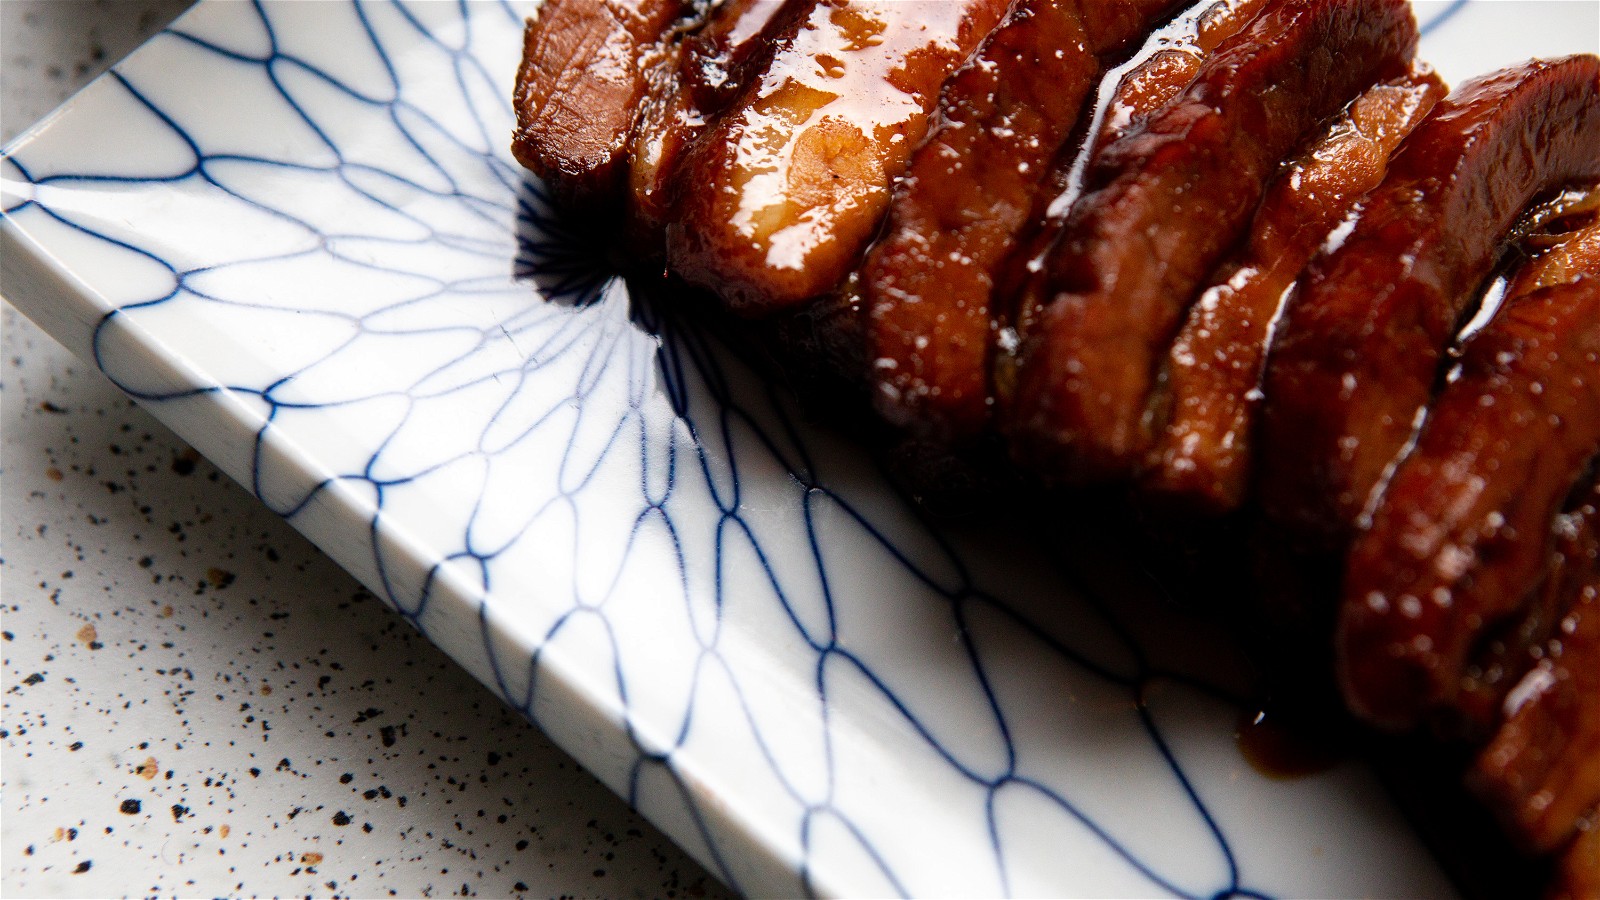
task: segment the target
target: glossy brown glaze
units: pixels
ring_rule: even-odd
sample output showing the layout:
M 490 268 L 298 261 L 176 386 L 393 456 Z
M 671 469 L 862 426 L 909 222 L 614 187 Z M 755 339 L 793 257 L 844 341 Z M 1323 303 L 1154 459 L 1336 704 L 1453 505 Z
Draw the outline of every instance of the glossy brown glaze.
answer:
M 1506 290 L 1508 297 L 1524 294 L 1542 287 L 1570 282 L 1582 277 L 1600 276 L 1600 183 L 1572 186 L 1534 210 L 1519 242 L 1519 252 L 1528 258 L 1515 273 Z
M 1375 81 L 1405 73 L 1417 38 L 1409 6 L 1397 0 L 1302 0 L 1275 5 L 1221 46 L 1186 90 L 1144 124 L 1099 153 L 1044 272 L 1023 299 L 1025 323 L 1015 397 L 1003 416 L 1016 457 L 1050 482 L 1087 483 L 1133 475 L 1154 441 L 1153 429 L 1145 414 L 1157 372 L 1196 291 L 1247 223 L 1279 161 L 1299 144 L 1304 135 Z
M 1592 816 L 1562 855 L 1550 888 L 1545 895 L 1552 900 L 1595 900 L 1600 897 L 1600 822 Z
M 1168 24 L 1151 32 L 1138 52 L 1115 72 L 1115 90 L 1108 95 L 1108 103 L 1096 112 L 1094 147 L 1104 147 L 1142 122 L 1148 116 L 1178 96 L 1199 75 L 1203 61 L 1224 42 L 1239 32 L 1264 10 L 1268 0 L 1221 0 L 1195 4 Z
M 1590 558 L 1585 583 L 1562 619 L 1550 652 L 1526 674 L 1508 696 L 1506 721 L 1482 752 L 1469 775 L 1469 784 L 1499 815 L 1514 839 L 1530 852 L 1545 853 L 1558 850 L 1576 834 L 1581 817 L 1595 812 L 1600 804 L 1600 658 L 1600 570 Z
M 1472 739 L 1483 739 L 1499 722 L 1501 706 L 1508 691 L 1541 656 L 1567 600 L 1577 588 L 1572 579 L 1582 576 L 1580 568 L 1566 563 L 1569 559 L 1588 558 L 1600 536 L 1595 534 L 1588 505 L 1600 501 L 1599 482 L 1570 501 L 1568 510 L 1556 519 L 1553 533 L 1557 546 L 1548 563 L 1544 583 L 1529 596 L 1515 620 L 1479 639 L 1462 679 L 1461 692 L 1452 704 L 1452 721 L 1435 723 Z M 1569 283 L 1583 277 L 1600 278 L 1600 185 L 1579 186 L 1565 190 L 1531 210 L 1514 230 L 1516 237 L 1507 254 L 1518 260 L 1515 269 L 1495 280 L 1473 322 L 1488 321 L 1507 297 L 1515 299 L 1543 288 Z
M 1085 32 L 1095 52 L 1104 59 L 1124 57 L 1131 43 L 1140 40 L 1151 31 L 1152 25 L 1183 4 L 1185 0 L 1119 0 L 1115 2 L 1095 0 L 1065 0 L 1064 5 L 1075 5 Z M 1222 0 L 1218 4 L 1236 2 L 1240 0 Z
M 874 403 L 888 421 L 941 435 L 968 437 L 980 431 L 989 413 L 988 348 L 993 338 L 989 302 L 994 268 L 1011 249 L 1011 242 L 1032 208 L 1035 189 L 1049 162 L 1074 125 L 1100 67 L 1074 5 L 1049 0 L 1023 0 L 946 86 L 941 97 L 939 120 L 896 187 L 885 231 L 863 262 L 862 283 L 871 320 L 869 331 Z
M 1393 160 L 1389 176 L 1307 270 L 1285 314 L 1268 366 L 1261 436 L 1260 501 L 1269 516 L 1313 544 L 1336 547 L 1362 517 L 1392 460 L 1406 444 L 1438 377 L 1441 358 L 1496 259 L 1508 230 L 1535 196 L 1574 179 L 1600 176 L 1600 60 L 1587 56 L 1549 62 L 1536 61 L 1469 82 L 1439 104 Z
M 663 51 L 677 21 L 692 11 L 691 0 L 546 0 L 526 26 L 523 57 L 513 97 L 517 122 L 511 149 L 518 161 L 544 179 L 561 201 L 576 208 L 615 209 L 623 198 L 635 120 L 650 91 L 649 75 L 653 57 Z
M 1205 57 L 1252 21 L 1266 4 L 1265 0 L 1201 0 L 1144 36 L 1139 48 L 1106 71 L 1072 141 L 1057 155 L 1035 200 L 1033 213 L 1017 248 L 998 275 L 997 316 L 1002 328 L 1027 330 L 1025 321 L 1017 321 L 1031 311 L 1016 308 L 1027 283 L 1042 271 L 1048 254 L 1059 238 L 1069 212 L 1082 193 L 1084 177 L 1099 151 L 1130 131 L 1143 127 L 1147 118 L 1161 109 L 1192 81 Z M 996 356 L 996 374 L 1005 384 L 999 391 L 1009 395 L 1014 381 L 1014 345 Z
M 1326 771 L 1350 760 L 1352 753 L 1349 735 L 1327 728 L 1310 727 L 1301 722 L 1280 722 L 1278 717 L 1261 712 L 1251 713 L 1241 713 L 1234 730 L 1235 744 L 1240 753 L 1257 773 L 1278 780 L 1296 779 Z
M 683 42 L 687 50 L 681 68 L 684 85 L 699 109 L 718 112 L 731 106 L 744 86 L 766 62 L 775 31 L 807 8 L 803 0 L 723 0 L 710 16 L 705 27 L 686 37 Z
M 870 318 L 868 333 L 875 406 L 888 421 L 940 440 L 968 441 L 986 428 L 991 410 L 990 359 L 999 326 L 990 304 L 999 267 L 1008 259 L 1039 200 L 1040 186 L 1083 113 L 1084 101 L 1102 74 L 1101 57 L 1118 51 L 1152 29 L 1170 4 L 1146 3 L 1143 17 L 1130 14 L 1126 4 L 1075 4 L 1041 0 L 1024 0 L 943 90 L 939 122 L 896 189 L 885 231 L 865 260 L 862 279 Z M 1189 80 L 1194 73 L 1169 66 L 1146 69 L 1159 53 L 1197 60 L 1223 38 L 1227 22 L 1242 28 L 1242 7 L 1257 8 L 1263 0 L 1233 0 L 1199 5 L 1192 15 L 1159 30 L 1163 40 L 1133 60 L 1134 69 L 1111 95 L 1124 126 L 1166 101 L 1152 85 L 1163 77 Z M 1083 27 L 1086 15 L 1095 31 Z
M 1512 298 L 1464 348 L 1458 368 L 1432 406 L 1412 452 L 1395 469 L 1366 529 L 1355 538 L 1348 555 L 1335 646 L 1342 689 L 1351 712 L 1383 728 L 1406 729 L 1455 701 L 1474 644 L 1516 615 L 1540 580 L 1551 547 L 1550 524 L 1589 461 L 1600 452 L 1600 278 L 1587 278 Z
M 1447 713 L 1436 718 L 1435 729 L 1475 742 L 1485 741 L 1499 725 L 1507 696 L 1530 670 L 1559 648 L 1558 623 L 1592 569 L 1600 546 L 1596 509 L 1600 509 L 1600 481 L 1579 490 L 1550 528 L 1554 549 L 1548 556 L 1540 584 L 1529 594 L 1514 619 L 1477 640 L 1461 678 L 1460 690 Z
M 669 49 L 650 72 L 651 87 L 639 117 L 628 162 L 627 230 L 630 243 L 642 253 L 656 256 L 664 252 L 662 245 L 672 206 L 671 179 L 682 157 L 712 118 L 727 108 L 771 48 L 764 32 L 800 5 L 796 0 L 726 0 L 713 9 L 704 25 Z
M 1245 498 L 1251 472 L 1254 424 L 1262 397 L 1260 385 L 1271 334 L 1286 293 L 1327 236 L 1382 179 L 1392 153 L 1446 91 L 1443 81 L 1428 68 L 1370 88 L 1275 177 L 1256 213 L 1244 245 L 1212 275 L 1170 349 L 1162 379 L 1151 401 L 1150 418 L 1163 428 L 1141 480 L 1144 491 L 1160 503 L 1211 515 L 1236 510 Z
M 786 309 L 833 290 L 857 264 L 863 249 L 877 231 L 890 198 L 890 188 L 923 137 L 942 84 L 998 22 L 1009 4 L 1004 0 L 831 0 L 816 2 L 773 37 L 774 54 L 769 65 L 747 85 L 734 105 L 707 130 L 680 168 L 680 200 L 667 239 L 669 263 L 682 278 L 719 296 L 730 310 L 742 315 L 761 315 Z

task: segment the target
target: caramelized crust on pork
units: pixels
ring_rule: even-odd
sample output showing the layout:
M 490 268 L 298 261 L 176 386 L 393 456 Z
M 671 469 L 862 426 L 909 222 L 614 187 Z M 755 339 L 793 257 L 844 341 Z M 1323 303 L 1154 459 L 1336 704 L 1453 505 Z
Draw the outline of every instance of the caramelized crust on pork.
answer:
M 1560 520 L 1561 555 L 1564 562 L 1553 580 L 1562 596 L 1558 624 L 1539 656 L 1505 697 L 1505 721 L 1477 759 L 1468 782 L 1500 816 L 1512 836 L 1529 852 L 1544 853 L 1556 850 L 1574 836 L 1582 816 L 1595 811 L 1600 802 L 1600 707 L 1592 699 L 1600 694 L 1600 482 L 1594 482 L 1578 505 Z
M 1211 515 L 1235 510 L 1244 500 L 1252 468 L 1253 431 L 1262 395 L 1260 385 L 1272 329 L 1288 290 L 1327 236 L 1384 177 L 1391 154 L 1447 90 L 1433 70 L 1423 67 L 1406 76 L 1375 86 L 1356 99 L 1334 123 L 1278 174 L 1263 199 L 1242 248 L 1210 277 L 1172 346 L 1149 414 L 1158 427 L 1165 421 L 1140 486 L 1163 504 Z
M 1134 474 L 1155 436 L 1145 413 L 1158 370 L 1196 290 L 1245 226 L 1277 164 L 1309 131 L 1374 81 L 1406 72 L 1417 38 L 1409 6 L 1398 0 L 1291 0 L 1272 7 L 1218 50 L 1182 95 L 1098 156 L 1086 181 L 1090 189 L 1076 204 L 1041 277 L 1029 284 L 1020 321 L 1032 321 L 1023 339 L 1015 396 L 1004 416 L 1014 452 L 1026 466 L 1055 482 L 1081 483 L 1124 478 Z
M 1101 71 L 1100 57 L 1115 53 L 1150 30 L 1169 4 L 1148 3 L 1145 18 L 1126 15 L 1105 24 L 1093 21 L 1124 5 L 1083 4 L 1084 13 L 1069 3 L 1023 0 L 968 65 L 949 82 L 941 99 L 941 120 L 896 190 L 885 232 L 864 263 L 861 281 L 871 322 L 868 335 L 875 405 L 889 422 L 944 441 L 960 442 L 978 436 L 989 423 L 991 405 L 990 364 L 998 323 L 991 301 L 999 272 L 1038 205 L 1040 186 L 1083 115 L 1083 102 Z M 1159 107 L 1191 80 L 1201 58 L 1257 14 L 1264 0 L 1229 0 L 1198 5 L 1193 13 L 1162 29 L 1162 42 L 1115 85 L 1102 138 L 1103 143 Z M 1087 16 L 1094 30 L 1082 27 Z
M 1413 451 L 1396 468 L 1369 527 L 1357 536 L 1348 554 L 1336 646 L 1345 701 L 1355 714 L 1384 728 L 1409 729 L 1454 700 L 1476 640 L 1517 613 L 1541 577 L 1550 549 L 1550 525 L 1577 479 L 1600 450 L 1600 278 L 1587 278 L 1512 298 L 1466 346 L 1459 367 L 1433 405 Z
M 643 255 L 659 257 L 672 205 L 671 180 L 681 158 L 706 127 L 708 121 L 726 108 L 770 52 L 771 42 L 763 39 L 785 12 L 791 13 L 799 4 L 782 0 L 726 0 L 713 9 L 704 26 L 670 48 L 650 71 L 651 86 L 636 127 L 629 162 L 629 185 L 626 226 L 630 243 Z
M 518 80 L 516 154 L 567 203 L 623 222 L 636 249 L 748 320 L 742 333 L 777 345 L 789 378 L 858 402 L 868 392 L 927 472 L 963 473 L 967 455 L 1011 452 L 1003 472 L 1054 484 L 1117 480 L 1207 515 L 1238 509 L 1255 475 L 1267 517 L 1256 523 L 1333 584 L 1260 609 L 1289 655 L 1335 669 L 1350 710 L 1382 728 L 1449 723 L 1484 747 L 1470 781 L 1526 849 L 1564 855 L 1560 889 L 1581 894 L 1600 882 L 1600 538 L 1600 189 L 1575 184 L 1600 178 L 1600 59 L 1537 62 L 1476 81 L 1446 99 L 1437 77 L 1410 64 L 1417 30 L 1404 0 L 1223 0 L 1196 4 L 1146 35 L 1178 0 L 548 0 L 529 30 Z M 1527 255 L 1467 329 L 1456 334 L 1487 275 Z M 1570 190 L 1522 215 L 1531 201 L 1562 187 Z M 1250 438 L 1262 412 L 1260 463 Z
M 1547 895 L 1553 900 L 1593 900 L 1600 897 L 1600 813 L 1591 818 L 1562 855 L 1553 883 Z
M 1289 305 L 1268 366 L 1261 437 L 1260 498 L 1267 515 L 1315 544 L 1336 547 L 1362 518 L 1393 459 L 1408 441 L 1437 379 L 1440 361 L 1479 286 L 1490 273 L 1508 230 L 1535 196 L 1572 180 L 1600 176 L 1600 58 L 1584 56 L 1549 62 L 1536 61 L 1470 82 L 1442 101 L 1396 156 L 1387 179 L 1363 205 L 1360 214 L 1309 267 Z
M 1037 310 L 1020 308 L 1020 298 L 1029 280 L 1041 272 L 1069 214 L 1083 191 L 1083 177 L 1101 150 L 1122 136 L 1139 128 L 1191 83 L 1203 63 L 1221 44 L 1247 26 L 1271 0 L 1200 0 L 1149 33 L 1128 59 L 1107 71 L 1068 144 L 1057 155 L 1035 199 L 1033 210 L 1017 241 L 1017 247 L 997 271 L 992 305 L 1000 347 L 992 349 L 992 388 L 996 397 L 1013 395 L 1016 377 L 1016 334 L 1028 331 L 1032 323 L 1026 317 Z
M 1563 609 L 1577 587 L 1573 580 L 1586 570 L 1574 560 L 1588 559 L 1597 536 L 1591 529 L 1582 531 L 1576 525 L 1583 516 L 1569 511 L 1556 519 L 1557 550 L 1550 558 L 1543 585 L 1531 592 L 1514 620 L 1480 638 L 1462 680 L 1460 693 L 1452 704 L 1452 722 L 1439 723 L 1474 740 L 1485 738 L 1497 725 L 1506 693 L 1543 654 Z M 1513 271 L 1492 283 L 1476 320 L 1486 319 L 1499 305 L 1493 298 L 1520 297 L 1546 287 L 1567 284 L 1584 277 L 1600 278 L 1600 184 L 1570 188 L 1530 210 L 1514 230 L 1515 237 L 1507 255 L 1525 260 Z M 1588 494 L 1581 489 L 1569 506 L 1581 510 Z
M 1005 257 L 1031 209 L 1037 185 L 1051 159 L 1072 128 L 1100 66 L 1074 6 L 1049 0 L 1022 0 L 971 61 L 953 77 L 941 96 L 939 120 L 894 191 L 885 233 L 871 249 L 862 267 L 861 282 L 871 323 L 868 330 L 875 405 L 888 421 L 944 435 L 972 436 L 981 430 L 989 411 L 988 357 L 992 339 L 989 303 L 994 268 Z
M 544 179 L 561 201 L 576 208 L 613 209 L 622 201 L 632 134 L 639 109 L 650 91 L 647 75 L 652 57 L 662 52 L 677 21 L 692 12 L 691 0 L 546 0 L 525 28 L 523 57 L 513 98 L 517 122 L 512 148 L 517 160 Z
M 1195 79 L 1207 58 L 1225 41 L 1231 38 L 1257 17 L 1269 5 L 1268 0 L 1219 0 L 1198 3 L 1149 36 L 1143 49 L 1120 74 L 1115 91 L 1105 109 L 1100 114 L 1094 149 L 1106 146 L 1172 100 Z
M 686 184 L 667 238 L 668 262 L 681 277 L 718 295 L 730 310 L 743 315 L 771 314 L 832 291 L 852 269 L 879 226 L 892 188 L 924 134 L 942 84 L 1006 13 L 1007 0 L 814 0 L 806 12 L 774 36 L 775 53 L 769 65 L 745 88 L 738 101 L 711 126 L 686 159 L 678 177 Z

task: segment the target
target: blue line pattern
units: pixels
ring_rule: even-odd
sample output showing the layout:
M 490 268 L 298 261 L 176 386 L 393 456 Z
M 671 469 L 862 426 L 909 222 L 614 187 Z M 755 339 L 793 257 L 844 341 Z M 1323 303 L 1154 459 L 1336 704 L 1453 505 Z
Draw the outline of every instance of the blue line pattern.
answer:
M 1311 857 L 1270 859 L 1263 834 L 1322 827 L 1298 807 L 1371 792 L 1359 773 L 1320 786 L 1274 784 L 1242 766 L 1230 743 L 1237 709 L 1219 677 L 1179 662 L 1201 640 L 1111 607 L 1016 538 L 932 525 L 890 488 L 859 449 L 800 420 L 786 398 L 673 311 L 673 298 L 612 277 L 601 253 L 564 225 L 541 186 L 508 160 L 509 86 L 526 6 L 508 2 L 205 3 L 80 97 L 70 120 L 21 141 L 4 155 L 5 227 L 47 248 L 99 312 L 80 339 L 99 367 L 385 597 L 391 605 L 677 838 L 735 889 L 766 894 L 1084 893 L 1221 897 L 1324 890 Z M 1376 814 L 1354 802 L 1326 813 L 1359 823 Z M 1356 867 L 1329 851 L 1326 868 Z

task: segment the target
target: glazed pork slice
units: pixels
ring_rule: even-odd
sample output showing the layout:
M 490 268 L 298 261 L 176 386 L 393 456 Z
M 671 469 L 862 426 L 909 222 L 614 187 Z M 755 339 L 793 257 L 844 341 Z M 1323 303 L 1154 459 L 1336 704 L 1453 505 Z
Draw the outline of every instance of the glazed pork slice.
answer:
M 626 228 L 630 243 L 643 255 L 659 257 L 672 207 L 671 178 L 684 154 L 712 120 L 732 103 L 738 92 L 770 54 L 769 29 L 779 28 L 784 18 L 802 5 L 796 0 L 724 0 L 711 10 L 704 24 L 665 52 L 650 72 L 650 87 L 637 123 L 628 162 L 628 195 L 626 199 Z
M 1033 202 L 1033 193 L 1049 161 L 1072 128 L 1100 66 L 1075 5 L 1047 0 L 1022 0 L 969 63 L 953 76 L 942 93 L 938 121 L 894 191 L 884 234 L 870 249 L 858 279 L 868 316 L 874 404 L 886 419 L 900 426 L 917 423 L 934 431 L 970 435 L 979 432 L 988 413 L 988 347 L 992 336 L 989 303 L 993 266 L 1007 253 Z
M 895 190 L 885 230 L 864 261 L 858 281 L 868 316 L 866 359 L 871 360 L 874 404 L 888 421 L 949 442 L 974 438 L 987 426 L 991 409 L 990 356 L 997 323 L 991 304 L 998 268 L 1007 260 L 1036 205 L 1041 186 L 1083 114 L 1084 101 L 1102 75 L 1102 57 L 1115 54 L 1155 26 L 1172 3 L 1104 4 L 1022 0 L 942 93 L 937 123 Z M 1196 60 L 1220 40 L 1225 21 L 1249 20 L 1262 0 L 1199 4 L 1168 38 L 1145 59 L 1154 72 L 1139 80 L 1130 75 L 1117 108 L 1152 111 L 1165 101 L 1151 83 L 1193 77 L 1166 57 Z
M 942 85 L 998 23 L 1010 4 L 1004 0 L 814 0 L 774 37 L 771 63 L 745 86 L 738 100 L 706 130 L 678 169 L 679 200 L 667 233 L 668 263 L 680 277 L 719 296 L 729 310 L 747 317 L 790 309 L 835 289 L 853 268 L 878 229 L 889 201 L 891 185 L 902 173 L 925 134 Z
M 1099 150 L 1139 125 L 1177 96 L 1199 75 L 1205 61 L 1227 40 L 1236 35 L 1268 7 L 1274 0 L 1222 0 L 1196 3 L 1168 23 L 1150 33 L 1137 53 L 1110 73 L 1114 88 L 1104 91 L 1087 126 L 1094 131 L 1094 138 L 1070 158 L 1069 168 L 1079 177 Z M 1068 185 L 1065 196 L 1059 193 L 1050 200 L 1063 215 L 1077 196 Z
M 1596 503 L 1600 501 L 1596 483 L 1574 492 L 1577 496 L 1550 526 L 1555 549 L 1547 558 L 1540 584 L 1531 592 L 1514 618 L 1500 626 L 1490 628 L 1477 640 L 1461 677 L 1459 692 L 1444 714 L 1435 716 L 1434 730 L 1473 743 L 1485 742 L 1500 727 L 1508 696 L 1529 672 L 1560 651 L 1561 637 L 1558 628 L 1568 608 L 1585 584 L 1600 549 L 1600 536 L 1595 529 Z
M 1447 91 L 1441 79 L 1424 65 L 1404 77 L 1376 85 L 1352 102 L 1334 122 L 1276 176 L 1258 210 L 1242 247 L 1216 271 L 1192 308 L 1169 353 L 1164 373 L 1151 402 L 1150 416 L 1162 429 L 1140 485 L 1159 504 L 1210 516 L 1232 511 L 1244 501 L 1253 464 L 1252 439 L 1262 394 L 1260 386 L 1272 330 L 1289 289 L 1326 237 L 1381 180 L 1396 148 Z
M 1468 82 L 1439 104 L 1398 153 L 1385 180 L 1307 269 L 1280 325 L 1266 373 L 1258 488 L 1264 512 L 1308 546 L 1338 547 L 1365 518 L 1385 476 L 1409 440 L 1439 377 L 1442 357 L 1492 269 L 1512 225 L 1535 197 L 1572 181 L 1600 176 L 1600 58 L 1582 56 L 1553 61 L 1535 61 Z
M 1440 723 L 1474 741 L 1486 737 L 1498 724 L 1506 693 L 1543 654 L 1567 599 L 1576 588 L 1571 582 L 1579 568 L 1564 563 L 1573 554 L 1577 520 L 1569 511 L 1556 519 L 1557 551 L 1551 557 L 1545 581 L 1528 599 L 1513 621 L 1487 631 L 1487 636 L 1476 641 L 1473 655 L 1463 677 L 1459 694 L 1451 705 L 1453 722 Z M 1600 184 L 1570 187 L 1530 211 L 1515 229 L 1518 235 L 1507 252 L 1518 264 L 1492 281 L 1473 323 L 1487 322 L 1507 297 L 1518 298 L 1543 288 L 1567 284 L 1584 277 L 1600 277 Z
M 1537 465 L 1559 457 L 1563 441 L 1579 440 L 1579 447 L 1565 451 L 1582 455 L 1582 435 L 1599 427 L 1600 402 L 1581 403 L 1582 392 L 1600 397 L 1591 380 L 1600 363 L 1581 355 L 1565 360 L 1573 379 L 1513 376 L 1521 346 L 1506 346 L 1505 327 L 1527 331 L 1530 297 L 1543 296 L 1548 310 L 1560 310 L 1560 290 L 1580 290 L 1584 280 L 1600 280 L 1600 184 L 1573 185 L 1529 210 L 1516 225 L 1507 254 L 1520 263 L 1492 284 L 1480 309 L 1466 330 L 1469 352 L 1450 373 L 1439 404 L 1483 407 L 1467 413 L 1488 423 L 1497 414 L 1528 421 L 1544 411 L 1547 444 L 1528 454 Z M 1428 704 L 1435 725 L 1473 738 L 1494 730 L 1509 689 L 1541 658 L 1563 609 L 1588 567 L 1573 560 L 1594 561 L 1595 523 L 1570 511 L 1557 517 L 1546 541 L 1556 546 L 1541 570 L 1530 554 L 1539 534 L 1527 525 L 1502 521 L 1482 551 L 1468 543 L 1445 545 L 1472 554 L 1461 573 L 1473 588 L 1498 585 L 1503 594 L 1481 608 L 1467 607 L 1471 653 L 1457 681 L 1449 672 L 1441 674 L 1444 696 Z M 1505 380 L 1495 395 L 1463 393 L 1460 385 L 1471 361 L 1480 369 L 1491 352 Z M 1473 459 L 1470 484 L 1479 496 L 1493 496 L 1488 482 L 1522 477 L 1500 458 Z M 1576 410 L 1545 409 L 1537 402 L 1547 392 L 1581 397 Z M 1429 519 L 1425 510 L 1411 509 L 1414 527 L 1446 528 L 1447 523 Z M 1576 491 L 1575 509 L 1594 502 L 1595 485 Z M 1574 324 L 1557 319 L 1542 324 L 1548 333 L 1564 332 Z M 1465 446 L 1484 437 L 1457 433 L 1456 444 Z M 1499 578 L 1484 578 L 1479 565 L 1498 568 Z M 1401 541 L 1424 553 L 1424 544 L 1401 535 Z M 1554 367 L 1559 361 L 1534 359 L 1532 367 Z M 1511 309 L 1509 324 L 1493 318 L 1504 309 Z M 1576 330 L 1595 327 L 1579 313 Z M 1537 435 L 1520 429 L 1514 440 L 1534 439 Z M 1411 479 L 1412 458 L 1398 464 Z M 1451 489 L 1441 482 L 1420 491 Z M 1385 495 L 1382 504 L 1405 500 Z M 1357 539 L 1357 546 L 1372 537 L 1370 532 Z M 1520 553 L 1506 552 L 1506 546 L 1521 547 Z M 1546 493 L 1560 486 L 1541 485 Z M 1488 345 L 1476 345 L 1481 335 Z
M 1537 662 L 1525 672 L 1505 700 L 1505 721 L 1469 772 L 1469 784 L 1498 813 L 1512 836 L 1528 851 L 1542 853 L 1558 850 L 1576 835 L 1582 816 L 1594 814 L 1600 802 L 1600 482 L 1594 483 L 1566 519 L 1564 541 L 1563 603 L 1558 625 Z
M 1409 5 L 1395 0 L 1289 0 L 1274 5 L 1221 47 L 1179 97 L 1099 154 L 1041 277 L 1032 281 L 1022 299 L 1020 360 L 1014 392 L 1001 416 L 1015 456 L 1029 470 L 1054 483 L 1082 483 L 1130 478 L 1155 440 L 1146 411 L 1159 369 L 1195 294 L 1246 225 L 1279 162 L 1318 125 L 1375 82 L 1407 72 L 1417 36 Z
M 622 200 L 635 121 L 650 89 L 648 75 L 653 59 L 667 49 L 679 21 L 697 12 L 693 0 L 545 0 L 525 28 L 523 57 L 512 98 L 517 119 L 512 148 L 517 160 L 545 180 L 561 202 L 575 209 L 614 209 Z
M 1021 304 L 1031 282 L 1042 277 L 1048 255 L 1059 239 L 1068 216 L 1083 191 L 1083 180 L 1091 164 L 1103 149 L 1127 133 L 1140 128 L 1193 81 L 1207 58 L 1259 15 L 1271 0 L 1223 0 L 1195 3 L 1147 35 L 1130 57 L 1106 71 L 1070 142 L 1057 154 L 1036 196 L 1033 209 L 1012 253 L 996 270 L 991 302 L 996 340 L 991 349 L 991 382 L 996 399 L 1015 394 L 1018 336 L 1031 326 L 1028 316 L 1038 311 Z
M 1550 527 L 1568 494 L 1600 450 L 1600 279 L 1598 275 L 1512 297 L 1465 347 L 1458 367 L 1430 409 L 1413 451 L 1397 466 L 1367 529 L 1357 535 L 1348 554 L 1335 644 L 1340 681 L 1348 708 L 1366 721 L 1393 730 L 1411 729 L 1456 700 L 1474 645 L 1519 613 L 1542 578 L 1551 547 Z

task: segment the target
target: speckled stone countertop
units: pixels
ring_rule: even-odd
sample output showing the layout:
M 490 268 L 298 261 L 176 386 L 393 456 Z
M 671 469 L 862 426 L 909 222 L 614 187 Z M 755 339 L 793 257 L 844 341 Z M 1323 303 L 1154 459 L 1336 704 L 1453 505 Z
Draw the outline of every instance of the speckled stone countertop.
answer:
M 725 892 L 702 869 L 284 524 L 8 305 L 3 310 L 3 597 L 0 737 L 3 741 L 2 893 L 9 896 L 220 895 L 481 896 L 538 895 L 701 897 Z M 0 3 L 3 97 L 0 137 L 8 141 L 184 9 L 188 0 L 5 0 Z

